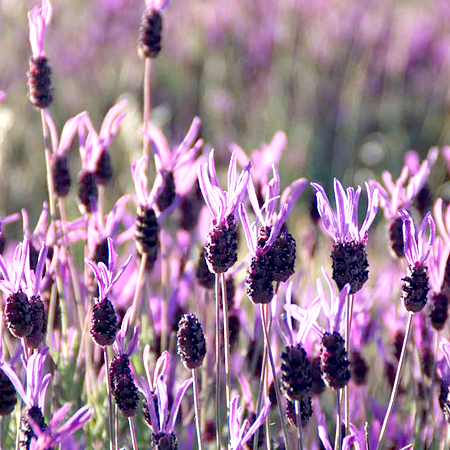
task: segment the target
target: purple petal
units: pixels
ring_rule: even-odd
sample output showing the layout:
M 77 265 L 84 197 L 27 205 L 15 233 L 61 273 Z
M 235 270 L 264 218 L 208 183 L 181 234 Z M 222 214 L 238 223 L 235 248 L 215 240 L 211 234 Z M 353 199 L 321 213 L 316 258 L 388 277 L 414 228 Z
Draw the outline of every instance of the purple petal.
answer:
M 270 402 L 267 398 L 265 404 L 260 413 L 245 435 L 242 439 L 240 443 L 241 446 L 244 446 L 247 442 L 253 435 L 256 431 L 264 422 L 269 411 L 270 407 Z
M 365 236 L 374 220 L 376 216 L 378 209 L 378 200 L 379 190 L 375 189 L 371 190 L 369 185 L 370 184 L 366 183 L 366 189 L 368 197 L 368 206 L 366 216 L 359 233 L 359 239 L 361 243 L 365 238 Z
M 253 235 L 247 214 L 244 206 L 242 202 L 239 205 L 239 214 L 241 221 L 243 225 L 244 233 L 247 243 L 249 249 L 253 256 L 256 256 L 257 250 L 254 236 Z
M 324 226 L 326 230 L 332 239 L 337 242 L 338 238 L 337 233 L 338 230 L 335 216 L 326 194 L 323 188 L 319 184 L 315 183 L 311 183 L 311 185 L 316 191 L 316 195 L 317 201 L 318 211 L 320 215 Z
M 44 113 L 45 120 L 48 126 L 50 133 L 51 140 L 53 153 L 56 153 L 58 149 L 59 144 L 58 143 L 58 137 L 56 127 L 50 113 L 47 108 L 46 110 L 45 108 Z
M 322 416 L 319 421 L 318 430 L 319 437 L 322 443 L 325 448 L 325 450 L 333 450 L 333 447 L 330 442 L 326 428 L 325 423 L 325 418 L 326 417 Z
M 169 420 L 167 424 L 166 431 L 168 433 L 172 432 L 175 426 L 175 423 L 182 400 L 184 395 L 186 391 L 190 386 L 193 382 L 192 377 L 183 383 L 180 388 L 178 392 L 175 400 L 172 406 L 170 415 Z
M 346 193 L 342 185 L 336 177 L 334 180 L 334 186 L 335 198 L 337 214 L 338 235 L 342 240 L 345 236 L 344 233 L 346 222 L 346 213 L 347 205 L 348 201 Z
M 112 107 L 110 109 L 106 115 L 103 121 L 100 132 L 100 137 L 104 140 L 108 139 L 110 134 L 117 134 L 112 132 L 113 126 L 117 127 L 116 121 L 120 124 L 126 114 L 121 114 L 121 112 L 127 103 L 127 99 L 123 99 L 116 104 Z
M 239 396 L 236 396 L 232 398 L 230 408 L 229 424 L 230 430 L 230 438 L 231 442 L 233 442 L 238 439 L 239 435 L 239 421 L 237 413 L 239 401 Z
M 87 112 L 83 112 L 68 120 L 64 126 L 61 133 L 61 137 L 59 145 L 56 151 L 61 155 L 67 152 L 71 145 L 75 136 L 78 132 L 80 125 L 85 119 L 87 116 Z
M 249 199 L 253 209 L 256 215 L 258 220 L 262 223 L 264 222 L 263 219 L 261 210 L 259 206 L 259 201 L 258 201 L 256 192 L 252 179 L 252 177 L 249 177 L 249 179 L 247 187 Z
M 419 254 L 415 234 L 415 229 L 413 221 L 411 217 L 408 212 L 404 210 L 400 210 L 399 213 L 403 221 L 404 248 L 405 255 L 407 258 L 410 265 L 415 265 L 419 260 Z
M 12 366 L 7 363 L 2 363 L 4 364 L 0 364 L 0 367 L 4 372 L 10 380 L 19 394 L 23 400 L 27 405 L 30 404 L 30 399 L 27 395 L 26 393 L 23 385 L 19 378 L 15 372 Z
M 230 200 L 233 196 L 233 194 L 236 188 L 236 181 L 237 153 L 233 152 L 231 156 L 231 157 L 228 170 L 228 190 L 227 199 Z
M 209 162 L 208 166 L 210 178 L 211 178 L 211 182 L 212 186 L 215 186 L 220 187 L 218 181 L 217 175 L 215 167 L 214 156 L 214 149 L 212 149 L 209 155 Z
M 164 351 L 158 359 L 156 363 L 154 374 L 154 384 L 156 387 L 156 383 L 159 378 L 165 380 L 167 376 L 167 372 L 169 367 L 170 358 L 170 354 L 166 351 Z
M 312 327 L 316 322 L 320 312 L 321 308 L 321 297 L 316 297 L 311 303 L 306 310 L 306 315 L 303 320 L 299 328 L 297 336 L 297 343 L 303 346 L 305 339 Z
M 207 173 L 207 165 L 206 163 L 198 167 L 198 177 L 200 189 L 206 204 L 211 214 L 212 220 L 215 220 L 217 212 L 219 208 L 212 186 Z
M 428 212 L 424 218 L 420 227 L 418 235 L 418 248 L 420 256 L 420 262 L 423 263 L 428 259 L 429 255 L 434 243 L 435 233 L 435 224 L 430 212 Z M 423 248 L 424 244 L 424 236 L 427 225 L 429 226 L 430 232 L 428 243 L 426 244 L 426 248 L 425 253 Z
M 349 294 L 351 289 L 351 286 L 348 282 L 341 291 L 340 291 L 338 299 L 338 307 L 335 315 L 333 318 L 332 323 L 331 332 L 338 331 L 339 331 L 340 327 L 340 323 L 342 319 L 342 312 L 343 312 L 346 300 Z

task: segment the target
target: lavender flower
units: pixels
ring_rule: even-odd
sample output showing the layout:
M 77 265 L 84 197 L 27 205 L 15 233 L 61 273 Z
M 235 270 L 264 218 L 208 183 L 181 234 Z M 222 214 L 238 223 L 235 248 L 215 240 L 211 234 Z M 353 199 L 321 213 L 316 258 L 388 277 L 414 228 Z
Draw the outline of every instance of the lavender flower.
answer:
M 51 158 L 51 162 L 52 174 L 55 192 L 58 197 L 64 197 L 69 193 L 71 183 L 67 157 L 66 155 L 80 126 L 87 117 L 87 113 L 83 112 L 69 119 L 64 126 L 61 135 L 60 143 L 58 141 L 58 137 L 55 125 L 51 116 L 50 112 L 46 110 L 44 116 L 50 131 L 53 152 Z
M 200 166 L 198 170 L 198 177 L 201 190 L 206 204 L 211 214 L 211 227 L 205 247 L 205 255 L 210 271 L 214 273 L 225 273 L 237 260 L 237 228 L 234 216 L 235 209 L 242 199 L 249 180 L 251 164 L 249 163 L 244 169 L 238 179 L 236 171 L 236 152 L 232 153 L 228 171 L 228 192 L 223 191 L 219 185 L 215 168 L 214 157 L 214 149 L 209 154 L 209 162 Z
M 110 371 L 110 380 L 112 394 L 121 413 L 126 417 L 133 417 L 137 412 L 139 403 L 138 390 L 135 384 L 130 367 L 130 357 L 137 348 L 139 344 L 138 333 L 139 335 L 139 325 L 135 326 L 130 342 L 125 346 L 126 337 L 133 308 L 131 306 L 126 313 L 120 330 L 113 345 L 114 350 L 116 354 L 111 360 Z
M 155 164 L 157 173 L 157 177 L 161 178 L 162 189 L 158 195 L 157 202 L 158 207 L 161 212 L 167 209 L 174 203 L 176 196 L 179 192 L 181 187 L 186 184 L 192 185 L 194 172 L 191 167 L 199 151 L 203 145 L 203 139 L 197 139 L 200 131 L 201 121 L 198 117 L 195 117 L 185 137 L 176 150 L 172 151 L 163 133 L 156 127 L 149 123 L 147 131 L 141 130 L 142 134 L 153 144 L 153 148 L 155 152 Z
M 21 284 L 26 262 L 29 258 L 29 241 L 25 237 L 23 242 L 17 245 L 13 258 L 12 267 L 8 268 L 2 256 L 0 254 L 0 270 L 4 279 L 0 281 L 0 290 L 4 292 L 8 295 L 4 311 L 6 320 L 7 327 L 14 336 L 21 338 L 28 336 L 31 332 L 33 328 L 29 302 L 26 294 L 22 291 Z
M 37 438 L 34 429 L 30 424 L 30 419 L 34 422 L 35 426 L 39 427 L 43 432 L 47 426 L 42 411 L 44 404 L 46 392 L 51 379 L 51 373 L 44 376 L 43 372 L 48 348 L 44 348 L 38 353 L 34 353 L 28 360 L 22 359 L 26 370 L 26 389 L 23 385 L 13 369 L 9 364 L 3 364 L 2 368 L 13 384 L 27 406 L 22 416 L 20 433 L 19 438 L 19 446 L 20 450 L 29 450 L 32 438 Z
M 165 376 L 169 361 L 169 354 L 165 351 L 158 360 L 156 364 L 155 375 L 153 381 L 149 369 L 149 357 L 150 349 L 147 345 L 144 351 L 144 362 L 147 378 L 139 377 L 139 387 L 146 397 L 146 409 L 144 416 L 152 431 L 151 444 L 151 448 L 155 450 L 162 449 L 175 450 L 177 447 L 177 440 L 174 432 L 175 424 L 184 394 L 192 383 L 194 379 L 190 378 L 183 382 L 179 389 L 176 397 L 169 412 L 169 403 Z
M 28 73 L 29 98 L 32 105 L 42 109 L 47 108 L 51 104 L 53 97 L 53 90 L 51 84 L 51 71 L 44 50 L 44 43 L 46 31 L 52 17 L 52 7 L 49 0 L 43 0 L 41 8 L 36 7 L 28 14 L 30 29 L 30 42 L 33 56 L 30 60 L 30 69 Z
M 74 433 L 85 425 L 90 419 L 92 415 L 92 411 L 89 406 L 85 406 L 79 409 L 62 425 L 58 427 L 59 423 L 63 420 L 71 408 L 71 403 L 67 403 L 55 412 L 47 427 L 43 431 L 41 428 L 32 418 L 29 421 L 32 429 L 36 436 L 31 441 L 30 450 L 50 450 L 54 448 L 59 444 L 64 446 Z
M 97 279 L 99 291 L 99 295 L 94 305 L 92 316 L 90 329 L 92 338 L 98 345 L 102 346 L 113 345 L 117 334 L 117 317 L 112 303 L 107 296 L 111 291 L 115 282 L 120 278 L 131 260 L 131 254 L 114 276 L 116 265 L 117 255 L 114 250 L 112 239 L 108 238 L 108 266 L 101 262 L 97 264 L 86 259 L 85 261 L 93 272 Z
M 402 279 L 404 283 L 402 288 L 403 292 L 402 298 L 405 309 L 409 312 L 416 313 L 422 310 L 426 305 L 429 288 L 427 270 L 425 263 L 428 259 L 434 242 L 435 226 L 431 213 L 428 213 L 423 220 L 417 236 L 412 218 L 407 211 L 401 210 L 399 212 L 403 222 L 404 251 L 407 262 L 409 265 L 409 275 Z M 428 242 L 425 243 L 424 238 L 427 225 L 429 226 L 430 234 Z
M 231 401 L 230 408 L 229 424 L 230 436 L 230 450 L 243 450 L 245 445 L 264 422 L 269 411 L 270 407 L 270 401 L 266 399 L 265 403 L 258 416 L 251 426 L 248 420 L 246 418 L 241 425 L 243 410 L 242 408 L 238 408 L 239 402 L 239 396 L 235 396 Z
M 316 192 L 319 213 L 326 231 L 335 242 L 331 255 L 333 263 L 333 278 L 336 282 L 340 291 L 349 282 L 351 286 L 351 295 L 359 291 L 368 279 L 368 262 L 365 248 L 368 237 L 368 231 L 375 218 L 378 208 L 378 189 L 371 189 L 366 182 L 366 187 L 368 198 L 368 205 L 365 219 L 360 229 L 358 225 L 358 208 L 361 191 L 359 186 L 355 193 L 354 188 L 349 188 L 345 191 L 342 185 L 338 180 L 334 178 L 334 188 L 336 203 L 336 214 L 332 209 L 326 193 L 318 183 L 311 183 Z

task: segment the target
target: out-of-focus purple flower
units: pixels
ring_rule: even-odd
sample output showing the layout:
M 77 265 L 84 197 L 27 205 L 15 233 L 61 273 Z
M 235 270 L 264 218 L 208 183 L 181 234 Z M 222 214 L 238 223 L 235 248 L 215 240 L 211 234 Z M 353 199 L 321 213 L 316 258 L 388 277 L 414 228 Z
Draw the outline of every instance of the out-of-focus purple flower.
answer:
M 118 271 L 114 274 L 116 267 L 117 255 L 115 252 L 113 242 L 111 238 L 108 238 L 108 267 L 102 262 L 96 263 L 85 258 L 85 263 L 90 267 L 97 279 L 99 291 L 99 295 L 98 299 L 100 302 L 106 299 L 108 295 L 111 291 L 115 282 L 118 280 L 125 270 L 131 260 L 132 256 L 130 254 L 125 262 Z
M 280 203 L 281 209 L 278 214 L 276 212 L 278 201 L 280 197 L 280 180 L 277 168 L 273 166 L 273 177 L 267 186 L 265 204 L 260 208 L 251 176 L 248 185 L 249 198 L 257 219 L 255 223 L 250 224 L 244 205 L 240 202 L 239 209 L 239 214 L 244 227 L 244 231 L 249 249 L 254 257 L 264 253 L 272 247 L 284 224 L 293 209 L 295 202 L 307 186 L 308 181 L 304 178 L 297 179 L 286 188 L 281 196 Z M 258 246 L 258 219 L 263 227 L 270 227 L 270 234 L 263 246 Z M 262 214 L 265 209 L 265 215 Z
M 445 247 L 441 238 L 437 237 L 435 240 L 431 250 L 431 253 L 428 260 L 429 268 L 429 276 L 431 287 L 434 293 L 438 293 L 441 292 L 444 280 L 445 275 L 445 271 L 447 260 L 449 256 L 450 251 L 450 247 Z
M 30 30 L 30 42 L 32 50 L 33 58 L 38 58 L 45 55 L 44 48 L 45 35 L 47 26 L 50 24 L 52 16 L 52 6 L 49 0 L 42 0 L 42 7 L 34 7 L 28 14 Z
M 3 280 L 0 280 L 0 290 L 9 295 L 16 293 L 20 290 L 26 262 L 29 258 L 29 241 L 27 237 L 25 237 L 22 243 L 18 244 L 15 249 L 12 263 L 10 267 L 7 266 L 2 256 L 0 254 L 0 271 L 3 276 Z
M 169 4 L 171 0 L 146 0 L 146 9 L 149 11 L 161 11 L 165 9 Z
M 242 408 L 238 408 L 239 402 L 239 396 L 235 396 L 231 401 L 230 408 L 229 422 L 230 438 L 230 450 L 243 450 L 245 445 L 264 422 L 269 411 L 270 407 L 270 402 L 267 398 L 260 413 L 251 426 L 248 420 L 246 418 L 241 425 L 243 410 Z
M 349 424 L 350 434 L 343 439 L 342 444 L 342 450 L 350 450 L 354 446 L 356 450 L 361 450 L 365 448 L 365 444 L 364 435 L 358 432 L 356 426 L 351 423 Z M 334 446 L 331 444 L 326 427 L 325 422 L 325 417 L 321 416 L 319 420 L 318 429 L 318 434 L 321 441 L 325 449 L 326 450 L 333 450 Z
M 382 173 L 383 186 L 375 180 L 370 181 L 370 185 L 379 189 L 380 199 L 380 204 L 387 219 L 396 219 L 400 209 L 408 209 L 416 196 L 425 184 L 428 178 L 430 171 L 436 160 L 438 155 L 438 150 L 432 147 L 429 152 L 426 160 L 423 161 L 417 169 L 417 162 L 413 155 L 408 158 L 407 163 L 402 170 L 398 179 L 394 182 L 390 173 L 386 171 Z M 408 165 L 417 172 L 411 174 L 408 168 Z M 406 188 L 404 185 L 410 176 Z
M 323 222 L 325 229 L 335 243 L 340 243 L 353 242 L 365 244 L 367 240 L 367 233 L 378 211 L 378 189 L 371 189 L 367 182 L 366 187 L 368 198 L 368 205 L 365 219 L 360 229 L 358 225 L 358 211 L 359 199 L 361 192 L 361 186 L 356 191 L 350 187 L 345 191 L 339 180 L 334 178 L 334 188 L 336 204 L 336 212 L 334 212 L 323 187 L 316 183 L 310 183 L 316 191 L 318 210 Z
M 446 247 L 450 246 L 450 204 L 446 209 L 444 214 L 443 207 L 443 202 L 442 198 L 438 198 L 435 203 L 433 210 L 433 214 L 436 226 L 439 233 Z
M 427 261 L 434 243 L 435 227 L 434 221 L 430 213 L 427 214 L 423 220 L 416 237 L 416 233 L 413 220 L 408 212 L 404 210 L 400 210 L 399 213 L 403 221 L 404 249 L 406 258 L 410 266 L 414 266 L 423 264 Z M 428 242 L 425 242 L 425 233 L 427 225 L 429 226 L 430 234 Z
M 209 162 L 200 166 L 198 170 L 198 177 L 201 190 L 206 204 L 210 212 L 213 226 L 219 226 L 224 224 L 229 216 L 233 215 L 238 204 L 242 201 L 250 176 L 251 162 L 245 167 L 237 179 L 237 153 L 233 152 L 230 162 L 228 172 L 228 191 L 223 191 L 219 186 L 214 160 L 214 150 L 211 150 L 209 157 Z
M 31 426 L 37 438 L 33 438 L 30 446 L 30 450 L 48 450 L 53 448 L 62 443 L 62 449 L 67 448 L 64 444 L 66 440 L 89 421 L 92 415 L 92 411 L 89 406 L 85 406 L 79 409 L 71 416 L 69 420 L 59 427 L 57 427 L 67 414 L 72 406 L 71 403 L 67 403 L 56 411 L 45 430 L 41 430 L 40 426 L 31 418 L 29 420 Z
M 122 323 L 121 327 L 116 337 L 116 340 L 113 346 L 114 351 L 118 354 L 130 356 L 138 348 L 139 344 L 139 340 L 138 336 L 140 327 L 137 324 L 134 328 L 132 336 L 128 345 L 125 345 L 126 341 L 126 337 L 128 332 L 129 324 L 132 313 L 133 308 L 130 307 L 124 317 Z

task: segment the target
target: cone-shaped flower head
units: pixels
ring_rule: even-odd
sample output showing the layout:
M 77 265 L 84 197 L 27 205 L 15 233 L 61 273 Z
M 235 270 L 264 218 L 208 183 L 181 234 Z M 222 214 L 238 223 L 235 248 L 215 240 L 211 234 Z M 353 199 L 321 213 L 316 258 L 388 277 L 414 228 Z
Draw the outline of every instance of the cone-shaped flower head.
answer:
M 202 327 L 197 317 L 193 314 L 185 314 L 180 320 L 178 324 L 177 339 L 178 351 L 186 368 L 193 369 L 201 366 L 206 355 L 206 343 Z
M 62 444 L 62 448 L 66 448 L 64 444 L 76 431 L 84 426 L 90 419 L 92 415 L 92 412 L 89 406 L 85 406 L 77 410 L 65 423 L 60 426 L 59 425 L 71 408 L 71 403 L 67 403 L 57 410 L 54 414 L 47 427 L 43 431 L 41 428 L 33 419 L 29 420 L 30 425 L 36 436 L 31 441 L 30 450 L 50 450 L 54 448 L 59 444 Z M 67 448 L 73 448 L 71 446 Z
M 239 396 L 235 396 L 231 401 L 230 408 L 229 422 L 230 438 L 230 450 L 244 450 L 246 444 L 255 433 L 259 427 L 263 424 L 270 409 L 270 401 L 266 399 L 265 404 L 255 421 L 250 425 L 249 421 L 246 418 L 242 423 L 243 408 L 238 408 L 239 402 Z
M 26 263 L 29 258 L 29 240 L 25 237 L 23 242 L 17 245 L 14 254 L 12 264 L 9 268 L 0 254 L 0 271 L 4 277 L 0 282 L 0 289 L 8 295 L 4 311 L 7 327 L 14 336 L 21 338 L 28 336 L 32 330 L 32 324 L 30 307 L 27 295 L 22 290 L 21 285 Z
M 449 374 L 450 368 L 450 342 L 446 338 L 442 337 L 440 339 L 439 346 L 441 350 L 444 354 L 444 360 L 440 364 L 439 371 L 441 375 L 441 386 L 439 399 L 439 403 L 444 415 L 445 420 L 450 424 L 450 388 L 449 390 L 450 382 Z
M 42 7 L 34 7 L 28 14 L 30 30 L 30 42 L 33 56 L 30 60 L 30 70 L 28 74 L 29 97 L 32 104 L 40 108 L 47 108 L 52 102 L 51 70 L 48 64 L 48 60 L 45 56 L 44 45 L 46 30 L 52 18 L 52 7 L 49 0 L 42 0 Z
M 209 154 L 209 162 L 199 166 L 198 173 L 199 184 L 206 204 L 211 214 L 211 227 L 205 247 L 205 255 L 210 271 L 214 273 L 225 273 L 237 260 L 237 228 L 234 214 L 237 207 L 245 194 L 250 175 L 251 164 L 249 163 L 244 169 L 238 179 L 236 168 L 237 164 L 236 157 L 236 152 L 232 153 L 228 171 L 228 191 L 223 191 L 219 185 L 215 168 L 214 157 L 214 149 Z
M 112 302 L 107 298 L 112 289 L 114 284 L 124 272 L 131 259 L 131 254 L 127 259 L 120 269 L 115 274 L 117 255 L 114 250 L 112 239 L 108 238 L 108 267 L 102 261 L 97 264 L 86 259 L 85 261 L 91 269 L 97 279 L 98 284 L 99 296 L 94 305 L 91 322 L 91 335 L 93 339 L 98 345 L 102 346 L 113 345 L 118 331 L 117 318 Z
M 416 313 L 422 310 L 426 305 L 429 286 L 427 271 L 425 264 L 429 257 L 434 242 L 435 228 L 434 221 L 430 212 L 426 215 L 416 236 L 416 232 L 412 218 L 407 211 L 401 210 L 399 212 L 403 222 L 404 250 L 405 255 L 409 268 L 409 275 L 402 279 L 403 283 L 402 292 L 403 305 L 408 312 Z M 430 233 L 428 242 L 425 242 L 425 233 L 428 225 Z
M 121 413 L 126 417 L 132 417 L 137 413 L 139 404 L 139 397 L 137 393 L 138 389 L 135 383 L 130 367 L 130 356 L 137 348 L 139 344 L 138 333 L 139 335 L 139 325 L 135 326 L 131 339 L 126 347 L 125 343 L 132 311 L 132 307 L 130 307 L 124 317 L 121 328 L 117 335 L 116 340 L 113 346 L 115 354 L 111 361 L 110 368 L 110 382 L 112 394 Z
M 336 282 L 340 291 L 349 282 L 351 286 L 351 293 L 353 294 L 360 290 L 368 278 L 368 262 L 365 247 L 368 237 L 368 231 L 377 213 L 378 207 L 378 189 L 371 189 L 366 182 L 366 187 L 368 198 L 368 204 L 366 216 L 360 229 L 358 223 L 358 208 L 361 191 L 360 187 L 355 191 L 352 187 L 345 190 L 339 180 L 334 179 L 334 188 L 336 204 L 336 213 L 332 208 L 325 192 L 318 183 L 310 183 L 316 191 L 317 204 L 324 228 L 335 243 L 332 251 L 333 271 L 333 278 Z
M 197 178 L 192 166 L 199 151 L 203 145 L 203 140 L 198 138 L 202 121 L 197 117 L 195 117 L 185 137 L 176 149 L 171 150 L 168 141 L 162 132 L 152 124 L 148 124 L 147 130 L 141 130 L 145 137 L 152 143 L 155 154 L 155 164 L 157 175 L 161 180 L 155 183 L 163 185 L 159 193 L 156 204 L 161 212 L 172 206 L 180 192 L 188 192 Z

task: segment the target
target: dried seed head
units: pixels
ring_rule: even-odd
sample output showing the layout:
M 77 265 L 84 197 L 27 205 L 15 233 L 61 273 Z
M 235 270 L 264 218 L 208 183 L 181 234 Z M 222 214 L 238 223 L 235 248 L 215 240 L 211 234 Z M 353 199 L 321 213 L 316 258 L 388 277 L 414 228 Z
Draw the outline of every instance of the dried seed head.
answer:
M 423 264 L 419 264 L 413 267 L 410 267 L 410 275 L 402 279 L 403 283 L 402 290 L 402 298 L 405 309 L 409 312 L 417 313 L 421 311 L 425 306 L 427 302 L 427 297 L 429 289 L 428 278 L 426 268 Z
M 179 223 L 179 227 L 187 231 L 192 231 L 196 226 L 198 222 L 199 215 L 201 210 L 204 205 L 203 197 L 198 183 L 197 182 L 192 191 L 186 196 L 182 197 L 179 205 L 180 215 Z
M 420 364 L 423 372 L 427 377 L 431 379 L 432 377 L 434 365 L 434 357 L 433 353 L 429 347 L 427 346 L 423 346 L 425 347 L 420 348 L 419 358 L 420 360 Z
M 403 227 L 403 221 L 401 217 L 396 218 L 390 225 L 389 230 L 389 238 L 391 243 L 391 247 L 393 251 L 398 258 L 401 258 L 405 256 L 404 250 Z
M 151 270 L 153 267 L 157 259 L 159 246 L 159 240 L 158 235 L 159 227 L 154 209 L 148 207 L 138 206 L 137 212 L 135 237 L 137 250 L 140 255 L 147 253 L 147 270 Z
M 32 406 L 26 408 L 21 418 L 20 430 L 19 435 L 19 450 L 29 450 L 33 437 L 37 437 L 34 432 L 29 423 L 28 419 L 31 418 L 39 427 L 43 431 L 47 428 L 47 424 L 40 408 L 36 406 Z
M 332 257 L 332 267 L 333 271 L 332 278 L 337 284 L 339 290 L 341 291 L 348 282 L 351 286 L 350 294 L 354 294 L 360 290 L 368 279 L 368 266 L 369 266 L 365 247 L 362 243 L 353 242 L 337 243 L 333 246 L 331 257 Z
M 25 293 L 21 291 L 19 291 L 7 297 L 5 308 L 4 310 L 6 323 L 9 330 L 15 337 L 20 338 L 28 336 L 31 332 L 33 328 L 29 301 Z
M 449 301 L 447 295 L 442 292 L 432 296 L 431 303 L 432 309 L 430 314 L 430 318 L 433 328 L 439 331 L 443 329 L 447 320 L 448 316 L 448 305 Z
M 210 271 L 214 273 L 225 273 L 237 260 L 238 237 L 236 221 L 233 215 L 229 215 L 226 220 L 225 224 L 216 226 L 211 229 L 208 235 L 207 242 L 205 246 L 205 257 Z
M 320 395 L 325 391 L 326 387 L 325 383 L 323 379 L 321 367 L 321 360 L 319 355 L 313 359 L 311 364 L 312 374 L 312 379 L 313 381 L 311 391 L 314 395 Z
M 281 370 L 281 387 L 287 398 L 292 402 L 306 398 L 309 394 L 312 386 L 312 375 L 311 366 L 305 351 L 299 343 L 297 346 L 286 346 L 281 356 L 282 361 Z
M 301 415 L 302 428 L 304 428 L 308 425 L 309 421 L 312 416 L 313 412 L 312 401 L 311 396 L 308 396 L 304 399 L 300 399 L 300 417 Z M 289 423 L 293 427 L 297 427 L 297 416 L 295 408 L 295 404 L 289 400 L 287 400 L 286 407 L 286 417 Z
M 145 12 L 142 18 L 139 32 L 138 53 L 141 58 L 156 58 L 160 52 L 162 47 L 161 48 L 162 28 L 163 28 L 161 12 L 150 9 Z
M 350 368 L 351 378 L 356 385 L 363 385 L 366 383 L 367 377 L 368 368 L 366 363 L 359 351 L 355 351 L 351 353 L 350 362 Z
M 29 98 L 32 105 L 42 109 L 49 107 L 53 99 L 53 90 L 51 80 L 51 69 L 48 63 L 48 59 L 44 56 L 34 58 L 30 58 L 29 65 L 28 80 Z
M 448 383 L 442 382 L 441 382 L 439 399 L 439 403 L 444 415 L 446 422 L 450 424 L 450 394 L 449 387 Z
M 71 186 L 71 182 L 68 161 L 66 155 L 53 155 L 51 161 L 51 167 L 55 193 L 58 197 L 62 198 L 68 195 Z
M 230 309 L 229 312 L 228 324 L 229 328 L 229 341 L 231 350 L 235 349 L 239 342 L 240 325 L 240 321 L 238 311 L 235 309 Z
M 335 390 L 345 387 L 350 379 L 349 363 L 345 346 L 345 341 L 337 331 L 332 334 L 326 332 L 323 337 L 321 343 L 320 358 L 321 356 L 321 367 L 326 383 Z
M 164 182 L 162 191 L 159 194 L 157 198 L 157 204 L 160 211 L 163 211 L 172 205 L 176 197 L 176 189 L 175 185 L 174 176 L 172 172 L 166 171 L 163 174 L 163 178 Z
M 96 165 L 95 171 L 94 173 L 97 183 L 101 185 L 106 185 L 112 180 L 113 174 L 111 156 L 108 149 L 104 149 L 101 153 Z
M 215 284 L 215 275 L 209 271 L 208 265 L 207 265 L 205 257 L 205 251 L 206 250 L 202 249 L 195 270 L 195 274 L 198 284 L 206 289 L 213 289 Z
M 93 210 L 93 206 L 97 204 L 98 196 L 98 189 L 94 173 L 86 171 L 84 171 L 79 175 L 78 182 L 78 199 L 80 203 L 80 208 L 83 213 L 91 213 Z
M 14 386 L 10 380 L 6 375 L 0 367 L 0 416 L 3 416 L 11 414 L 16 404 L 17 400 L 16 395 L 16 391 Z
M 110 385 L 112 394 L 119 409 L 125 417 L 133 417 L 138 412 L 139 402 L 138 390 L 136 386 L 129 366 L 130 362 L 128 356 L 124 354 L 118 355 L 117 354 L 111 359 L 110 372 Z
M 45 312 L 44 304 L 39 296 L 32 296 L 29 303 L 30 307 L 30 311 L 32 326 L 33 327 L 31 333 L 27 336 L 25 338 L 26 345 L 30 348 L 37 349 L 44 340 L 47 328 L 47 320 Z
M 260 255 L 252 257 L 250 264 L 247 270 L 247 274 L 245 283 L 247 288 L 247 297 L 255 304 L 268 304 L 272 299 L 274 294 L 273 291 L 273 273 L 266 254 L 260 254 Z
M 294 237 L 286 231 L 284 230 L 280 232 L 273 245 L 266 253 L 269 262 L 269 266 L 272 273 L 273 280 L 277 282 L 285 282 L 290 276 L 294 274 L 295 261 L 296 257 L 296 243 Z
M 152 433 L 151 437 L 150 446 L 151 450 L 178 450 L 177 438 L 173 432 L 168 434 L 164 433 Z
M 178 351 L 186 368 L 193 369 L 201 366 L 206 354 L 206 342 L 204 336 L 202 327 L 197 317 L 193 314 L 186 314 L 181 319 L 178 326 L 177 339 Z
M 102 301 L 98 302 L 94 304 L 91 322 L 90 332 L 94 342 L 101 346 L 108 346 L 114 343 L 118 330 L 118 320 L 113 305 L 110 300 L 106 298 Z

